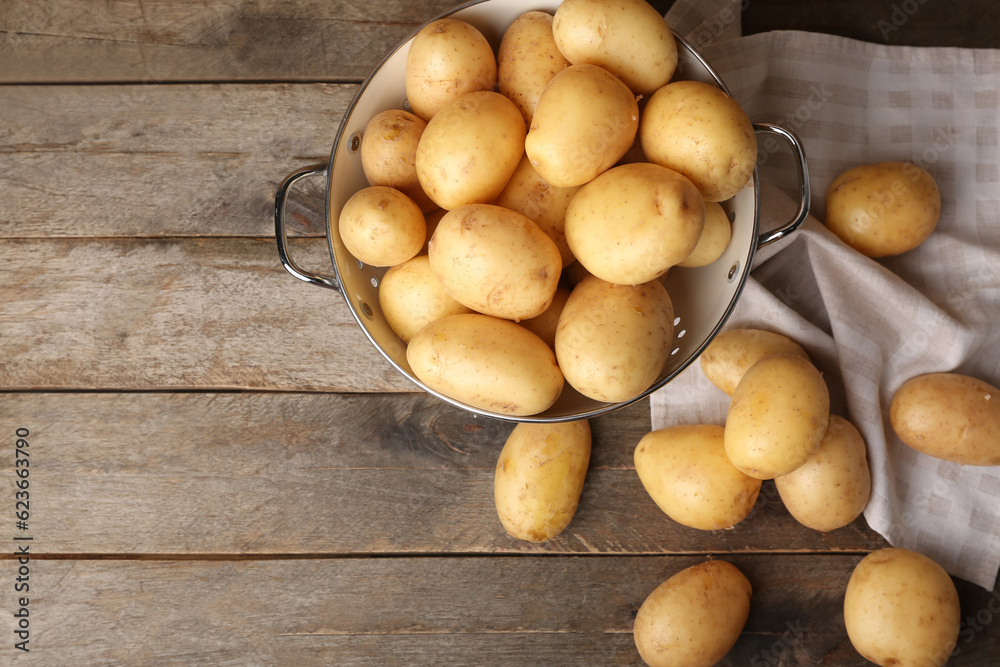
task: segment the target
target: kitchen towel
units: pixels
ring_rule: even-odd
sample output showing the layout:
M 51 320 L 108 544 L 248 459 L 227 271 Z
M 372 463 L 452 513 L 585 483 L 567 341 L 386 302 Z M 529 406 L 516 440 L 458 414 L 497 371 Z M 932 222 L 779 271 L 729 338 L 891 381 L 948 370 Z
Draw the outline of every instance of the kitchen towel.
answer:
M 679 0 L 666 15 L 668 23 L 706 58 L 753 121 L 777 122 L 796 132 L 806 149 L 812 190 L 811 215 L 800 230 L 758 252 L 748 283 L 726 328 L 759 328 L 784 333 L 804 345 L 831 388 L 832 409 L 856 425 L 866 441 L 873 480 L 872 496 L 864 514 L 869 525 L 894 545 L 927 554 L 954 575 L 992 590 L 1000 567 L 1000 467 L 963 466 L 923 455 L 900 443 L 887 419 L 891 396 L 906 379 L 929 372 L 961 372 L 1000 387 L 1000 50 L 890 46 L 801 31 L 780 31 L 741 37 L 739 0 Z M 911 161 L 933 174 L 942 195 L 942 214 L 935 232 L 920 247 L 898 256 L 873 261 L 842 243 L 822 225 L 827 187 L 838 174 L 857 164 L 890 161 Z M 653 429 L 681 423 L 724 423 L 730 398 L 707 381 L 697 362 L 650 398 Z M 796 207 L 786 193 L 795 180 L 787 148 L 760 141 L 762 231 L 787 221 Z

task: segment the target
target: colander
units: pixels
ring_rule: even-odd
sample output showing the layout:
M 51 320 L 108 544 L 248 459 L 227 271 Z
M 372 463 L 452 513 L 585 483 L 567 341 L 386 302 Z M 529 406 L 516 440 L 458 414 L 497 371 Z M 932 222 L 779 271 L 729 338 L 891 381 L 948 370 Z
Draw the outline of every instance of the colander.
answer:
M 756 133 L 775 135 L 790 145 L 798 182 L 799 208 L 790 222 L 763 234 L 759 230 L 759 189 L 757 168 L 743 191 L 722 204 L 732 223 L 732 239 L 720 259 L 705 267 L 671 269 L 665 283 L 675 311 L 675 331 L 669 358 L 656 381 L 643 393 L 624 402 L 604 403 L 583 396 L 567 385 L 557 402 L 543 413 L 524 417 L 513 417 L 472 406 L 437 392 L 420 381 L 412 372 L 406 358 L 406 346 L 387 323 L 379 307 L 378 288 L 386 269 L 364 265 L 350 255 L 339 236 L 338 225 L 340 211 L 349 197 L 368 185 L 361 165 L 360 142 L 368 120 L 382 110 L 405 108 L 405 64 L 412 36 L 394 48 L 360 88 L 341 124 L 328 162 L 298 169 L 284 179 L 275 196 L 275 232 L 280 261 L 291 275 L 306 282 L 340 292 L 360 328 L 385 359 L 414 384 L 446 402 L 481 416 L 523 422 L 556 422 L 592 418 L 638 401 L 666 384 L 694 361 L 722 328 L 735 307 L 747 279 L 756 250 L 787 236 L 800 226 L 807 216 L 810 197 L 807 164 L 802 144 L 791 130 L 773 123 L 754 123 Z M 326 180 L 326 232 L 333 269 L 332 275 L 309 272 L 298 266 L 288 253 L 285 206 L 291 187 L 302 178 L 323 176 Z M 468 3 L 440 16 L 460 19 L 477 27 L 497 50 L 504 31 L 520 14 L 533 10 L 555 12 L 560 0 L 483 0 Z M 677 35 L 678 65 L 674 79 L 696 80 L 712 84 L 728 92 L 722 80 L 692 46 Z

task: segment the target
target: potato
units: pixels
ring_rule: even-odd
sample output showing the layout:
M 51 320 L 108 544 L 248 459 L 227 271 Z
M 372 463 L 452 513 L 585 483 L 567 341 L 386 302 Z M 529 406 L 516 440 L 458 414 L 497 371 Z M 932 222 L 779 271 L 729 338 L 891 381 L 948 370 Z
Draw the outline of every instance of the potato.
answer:
M 941 205 L 940 193 L 934 179 L 928 172 L 913 164 L 901 162 L 883 162 L 858 166 L 838 175 L 829 187 L 826 196 L 826 225 L 845 243 L 864 255 L 873 258 L 897 255 L 913 249 L 926 240 L 935 229 L 940 217 Z
M 885 548 L 869 553 L 854 569 L 847 586 L 844 603 L 844 620 L 849 638 L 855 649 L 866 659 L 884 667 L 936 667 L 946 663 L 957 643 L 961 617 L 959 598 L 952 579 L 943 568 L 927 556 L 903 548 Z
M 733 395 L 726 420 L 724 440 L 726 452 L 733 464 L 748 475 L 761 479 L 769 479 L 790 473 L 806 463 L 817 451 L 828 426 L 830 405 L 828 389 L 820 372 L 808 361 L 794 355 L 778 354 L 766 357 L 752 366 L 743 376 Z
M 640 284 L 656 279 L 691 253 L 701 236 L 705 222 L 704 201 L 695 186 L 685 177 L 676 171 L 650 163 L 632 163 L 613 167 L 582 187 L 570 202 L 566 213 L 565 234 L 573 255 L 595 276 L 609 282 L 628 285 Z
M 404 342 L 409 342 L 418 331 L 430 322 L 452 314 L 473 312 L 452 298 L 433 274 L 430 268 L 429 259 L 426 255 L 420 255 L 401 264 L 391 267 L 382 278 L 379 288 L 379 302 L 382 313 L 390 326 Z
M 737 567 L 725 561 L 713 560 L 681 570 L 659 585 L 646 599 L 637 612 L 633 630 L 634 640 L 642 660 L 651 667 L 710 667 L 722 660 L 735 644 L 745 625 L 749 614 L 752 589 L 748 580 Z
M 556 331 L 561 314 L 570 295 L 570 291 L 562 288 L 557 288 L 551 304 L 542 314 L 530 319 L 522 320 L 520 324 L 540 337 L 549 346 L 554 349 Z
M 930 456 L 966 465 L 985 466 L 1000 466 L 1000 390 L 979 379 L 955 373 L 932 373 L 911 378 L 896 391 L 890 403 L 890 421 L 897 436 L 908 446 Z
M 429 244 L 430 267 L 449 294 L 462 304 L 481 313 L 514 320 L 533 318 L 543 313 L 550 304 L 557 288 L 561 270 L 560 256 L 554 242 L 527 217 L 499 206 L 482 204 L 465 206 L 453 210 L 442 217 Z
M 452 315 L 433 321 L 420 330 L 407 345 L 406 358 L 415 376 L 434 391 L 474 407 L 509 416 L 528 416 L 547 410 L 558 398 L 565 383 L 552 351 L 541 339 L 514 322 L 476 313 Z
M 706 378 L 727 395 L 732 396 L 741 378 L 748 369 L 764 357 L 779 353 L 792 354 L 808 360 L 808 354 L 798 343 L 783 335 L 769 331 L 754 329 L 729 329 L 718 334 L 705 349 L 699 357 L 700 365 Z
M 583 185 L 614 165 L 630 148 L 636 135 L 639 120 L 638 103 L 625 84 L 600 66 L 584 64 L 568 67 L 555 75 L 542 93 L 525 140 L 524 147 L 532 165 L 547 182 L 556 187 L 573 187 Z
M 338 224 L 340 235 L 347 250 L 358 260 L 372 266 L 390 266 L 401 263 L 415 256 L 423 246 L 426 236 L 426 223 L 423 213 L 414 201 L 396 189 L 385 186 L 369 186 L 352 195 L 344 205 L 340 214 Z
M 498 93 L 484 91 L 467 94 L 442 108 L 427 125 L 418 144 L 415 162 L 418 179 L 422 188 L 439 207 L 450 210 L 464 205 L 492 202 L 505 186 L 519 163 L 524 150 L 525 128 L 519 111 L 508 99 Z
M 573 289 L 560 317 L 555 339 L 555 353 L 567 382 L 581 394 L 599 401 L 618 402 L 635 398 L 648 389 L 657 379 L 668 357 L 673 336 L 673 308 L 665 288 L 657 281 L 631 286 L 612 284 L 595 277 L 587 277 Z
M 431 211 L 438 208 L 421 188 L 416 172 L 415 161 L 417 145 L 427 123 L 408 111 L 391 109 L 376 114 L 367 124 L 361 140 L 360 152 L 363 171 L 370 185 L 382 185 L 396 188 L 415 201 L 422 211 Z
M 732 230 L 728 215 L 718 202 L 705 202 L 705 208 L 706 212 L 704 229 L 693 251 L 683 260 L 677 263 L 677 267 L 694 268 L 709 265 L 718 259 L 725 251 L 731 239 Z
M 826 532 L 848 525 L 861 514 L 868 502 L 871 490 L 871 481 L 865 442 L 855 426 L 839 415 L 831 415 L 826 432 L 816 453 L 803 465 L 792 472 L 774 479 L 778 493 L 788 511 L 800 523 L 817 531 Z
M 553 35 L 558 48 L 573 65 L 590 64 L 601 66 L 616 75 L 635 93 L 649 95 L 670 81 L 677 64 L 677 47 L 672 31 L 658 10 L 644 0 L 563 0 L 556 11 L 553 23 Z
M 497 462 L 494 479 L 494 495 L 497 512 L 504 529 L 514 538 L 533 542 L 543 542 L 554 538 L 569 525 L 576 511 L 585 481 L 591 450 L 591 432 L 587 420 L 559 423 L 519 423 L 513 430 L 506 441 Z
M 524 155 L 504 188 L 493 203 L 518 212 L 533 220 L 555 243 L 559 250 L 563 265 L 567 266 L 573 262 L 574 258 L 565 236 L 565 223 L 566 211 L 572 198 L 578 192 L 579 187 L 562 188 L 553 186 L 545 181 L 532 166 L 529 159 Z
M 405 90 L 411 111 L 427 122 L 444 106 L 465 94 L 478 91 L 492 91 L 496 88 L 497 66 L 495 55 L 488 41 L 473 25 L 457 19 L 443 18 L 427 24 L 412 39 L 407 56 L 405 75 Z
M 741 472 L 729 460 L 724 449 L 724 427 L 715 425 L 683 425 L 655 430 L 643 436 L 633 454 L 636 471 L 644 487 L 654 501 L 671 519 L 686 526 L 702 530 L 715 530 L 729 528 L 746 518 L 755 504 L 762 482 Z
M 696 81 L 676 81 L 663 86 L 652 95 L 645 107 L 639 129 L 641 146 L 649 161 L 679 171 L 692 181 L 707 201 L 716 202 L 729 199 L 746 186 L 756 165 L 757 149 L 756 135 L 748 116 L 736 101 L 716 86 Z
M 526 124 L 530 124 L 542 92 L 552 78 L 560 71 L 570 65 L 556 45 L 552 31 L 553 15 L 542 11 L 529 11 L 516 18 L 504 33 L 498 51 L 498 91 L 512 100 L 521 112 Z

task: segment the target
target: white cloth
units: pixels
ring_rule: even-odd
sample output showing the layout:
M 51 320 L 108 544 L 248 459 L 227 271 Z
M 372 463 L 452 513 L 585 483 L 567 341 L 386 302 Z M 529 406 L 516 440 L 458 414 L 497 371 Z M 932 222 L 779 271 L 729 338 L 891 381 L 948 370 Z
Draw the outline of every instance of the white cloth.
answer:
M 812 214 L 800 231 L 758 253 L 750 279 L 727 328 L 756 327 L 784 333 L 804 345 L 829 382 L 833 411 L 850 419 L 866 439 L 873 478 L 872 496 L 864 514 L 870 526 L 894 545 L 926 553 L 954 575 L 992 590 L 1000 564 L 1000 467 L 961 466 L 917 453 L 899 442 L 887 420 L 892 393 L 907 379 L 926 372 L 958 372 L 1000 385 L 1000 50 L 885 46 L 820 34 L 784 30 L 739 38 L 739 0 L 677 0 L 666 21 L 702 53 L 753 120 L 781 123 L 799 134 L 807 154 L 812 186 Z M 827 187 L 836 175 L 855 165 L 890 160 L 912 161 L 931 172 L 942 195 L 942 217 L 933 235 L 915 250 L 892 258 L 871 260 L 845 246 L 821 224 Z M 652 428 L 682 423 L 724 423 L 729 398 L 707 382 L 697 362 L 652 397 Z M 762 230 L 789 220 L 795 207 L 783 191 L 781 172 L 761 188 Z M 780 149 L 771 154 L 765 146 L 759 160 L 779 168 L 792 162 Z

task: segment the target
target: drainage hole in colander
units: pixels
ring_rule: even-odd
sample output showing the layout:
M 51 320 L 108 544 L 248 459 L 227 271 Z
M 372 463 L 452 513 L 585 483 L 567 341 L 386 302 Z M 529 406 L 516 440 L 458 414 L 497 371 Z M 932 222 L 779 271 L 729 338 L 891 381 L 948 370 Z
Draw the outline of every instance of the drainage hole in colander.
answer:
M 677 333 L 677 338 L 679 339 L 684 337 L 686 333 L 686 331 L 684 328 Z
M 369 319 L 373 319 L 374 315 L 373 311 L 370 305 L 365 302 L 360 302 L 360 307 L 365 316 L 369 318 Z
M 358 268 L 359 270 L 363 270 L 364 268 L 364 263 L 359 260 L 357 262 Z
M 730 268 L 728 275 L 728 282 L 731 283 L 735 280 L 738 274 L 740 267 L 739 260 Z
M 361 143 L 361 135 L 359 132 L 355 132 L 349 139 L 348 146 L 348 152 L 353 154 L 359 150 Z
M 679 317 L 675 317 L 673 323 L 675 327 L 680 324 L 681 320 L 682 319 L 678 316 Z
M 378 284 L 378 280 L 376 277 L 372 277 L 370 280 L 371 285 L 375 288 L 377 288 L 379 283 Z
M 671 350 L 670 355 L 673 356 L 680 352 L 680 347 L 676 347 Z
M 728 215 L 728 217 L 731 224 L 735 221 L 735 217 L 736 217 L 735 211 L 730 211 Z

